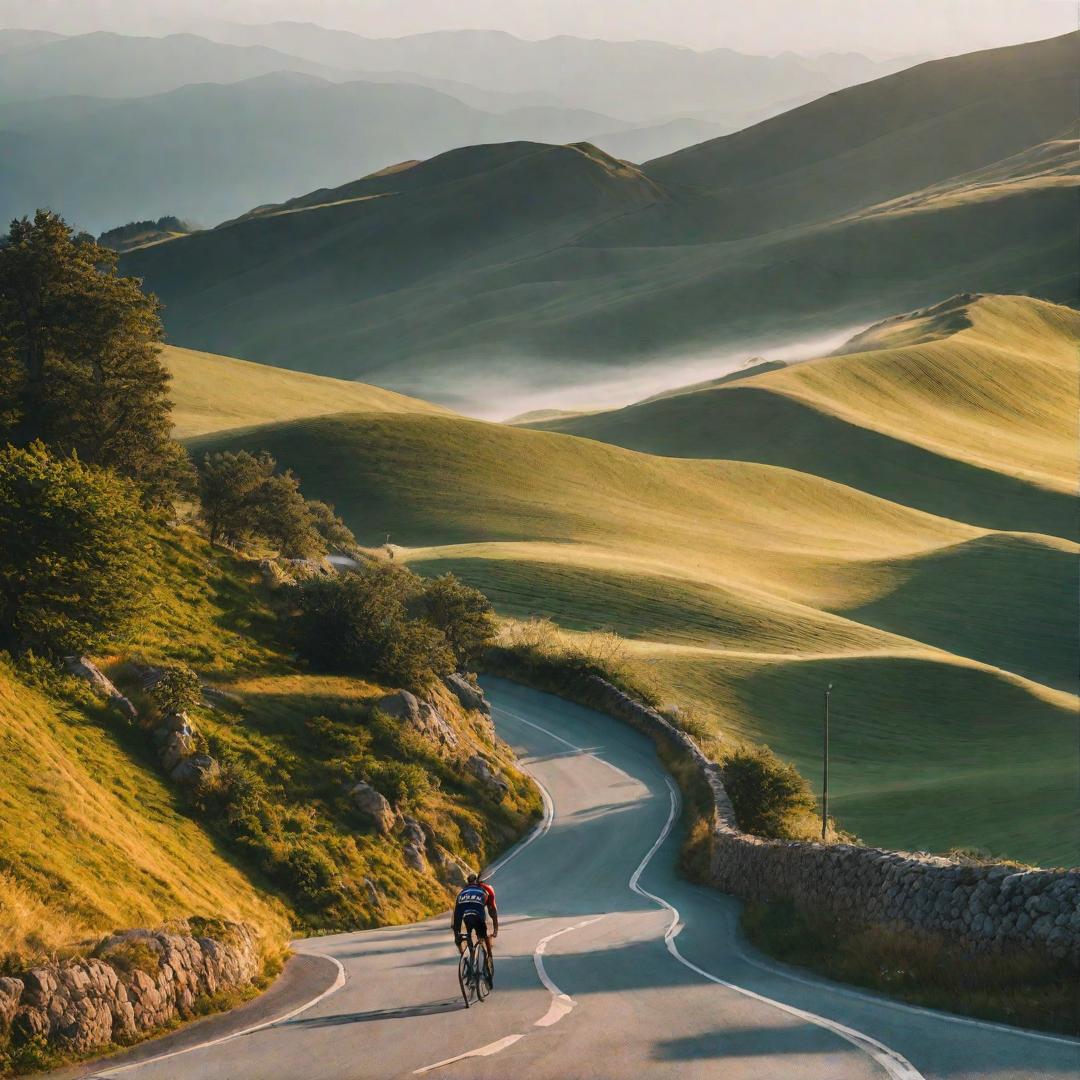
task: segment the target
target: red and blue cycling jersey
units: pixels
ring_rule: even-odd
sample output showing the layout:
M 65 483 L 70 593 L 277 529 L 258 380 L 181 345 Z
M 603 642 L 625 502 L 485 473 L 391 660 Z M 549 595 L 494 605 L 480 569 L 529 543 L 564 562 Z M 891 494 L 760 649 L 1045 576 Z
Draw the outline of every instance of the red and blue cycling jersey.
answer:
M 453 917 L 453 928 L 456 933 L 460 933 L 462 924 L 473 927 L 485 937 L 487 933 L 487 913 L 490 912 L 496 931 L 498 927 L 498 916 L 494 889 L 486 883 L 480 882 L 467 885 L 459 892 L 455 905 Z

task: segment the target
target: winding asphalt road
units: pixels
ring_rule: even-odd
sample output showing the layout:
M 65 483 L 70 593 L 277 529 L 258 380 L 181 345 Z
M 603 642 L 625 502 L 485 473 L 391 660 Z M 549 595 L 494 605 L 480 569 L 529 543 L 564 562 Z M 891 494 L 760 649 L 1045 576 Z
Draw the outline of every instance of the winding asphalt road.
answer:
M 646 738 L 602 715 L 499 680 L 486 680 L 498 729 L 546 792 L 547 813 L 541 827 L 493 871 L 502 915 L 495 992 L 485 1003 L 464 1010 L 456 986 L 455 955 L 445 917 L 408 927 L 306 940 L 295 945 L 299 953 L 327 956 L 340 965 L 339 987 L 297 1015 L 251 1032 L 152 1061 L 100 1063 L 92 1076 L 155 1080 L 352 1080 L 419 1076 L 545 1080 L 620 1080 L 627 1077 L 828 1080 L 965 1078 L 1078 1080 L 1080 1043 L 900 1006 L 772 965 L 739 939 L 737 901 L 681 880 L 674 871 L 679 844 L 678 796 Z

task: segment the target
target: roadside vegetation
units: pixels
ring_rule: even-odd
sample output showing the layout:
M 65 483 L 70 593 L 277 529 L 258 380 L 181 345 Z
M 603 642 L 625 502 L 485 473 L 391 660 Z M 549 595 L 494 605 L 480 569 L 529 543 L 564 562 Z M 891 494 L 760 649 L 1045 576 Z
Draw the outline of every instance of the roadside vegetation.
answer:
M 1080 998 L 1075 967 L 1019 951 L 988 954 L 972 953 L 943 938 L 878 927 L 865 927 L 814 916 L 785 902 L 747 904 L 741 923 L 750 942 L 775 958 L 841 982 L 857 985 L 917 1005 L 1033 1029 L 1080 1035 Z
M 468 712 L 441 679 L 472 664 L 494 628 L 487 598 L 447 574 L 431 582 L 358 551 L 353 534 L 328 503 L 305 497 L 300 480 L 265 453 L 211 453 L 195 463 L 171 435 L 170 377 L 159 356 L 161 333 L 156 301 L 116 271 L 115 255 L 48 212 L 15 223 L 0 250 L 0 629 L 0 972 L 87 952 L 105 931 L 187 918 L 244 920 L 261 933 L 268 972 L 275 967 L 290 933 L 348 929 L 412 920 L 442 908 L 465 866 L 480 866 L 523 831 L 539 811 L 539 798 L 484 719 Z M 209 764 L 186 787 L 168 778 L 158 747 L 170 722 Z M 416 691 L 441 726 L 444 743 L 379 704 L 400 686 Z M 120 711 L 67 671 L 69 657 L 91 657 L 132 704 Z M 478 783 L 447 746 L 483 753 L 499 779 L 499 787 Z M 330 551 L 351 552 L 359 560 L 353 570 L 336 575 L 322 559 Z M 404 861 L 402 828 L 422 840 L 411 862 Z M 355 798 L 357 787 L 378 794 L 377 815 Z M 28 1046 L 11 1049 L 16 1063 L 37 1052 Z M 113 958 L 122 966 L 147 960 L 133 955 Z

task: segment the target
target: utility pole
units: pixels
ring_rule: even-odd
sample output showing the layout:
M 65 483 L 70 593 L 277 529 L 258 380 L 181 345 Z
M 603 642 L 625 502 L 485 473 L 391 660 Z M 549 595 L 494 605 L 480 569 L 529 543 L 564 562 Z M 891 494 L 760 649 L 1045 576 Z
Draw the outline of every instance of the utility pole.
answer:
M 822 827 L 821 832 L 822 841 L 825 842 L 827 837 L 829 777 L 829 731 L 830 709 L 830 696 L 834 684 L 829 683 L 824 693 L 823 761 Z

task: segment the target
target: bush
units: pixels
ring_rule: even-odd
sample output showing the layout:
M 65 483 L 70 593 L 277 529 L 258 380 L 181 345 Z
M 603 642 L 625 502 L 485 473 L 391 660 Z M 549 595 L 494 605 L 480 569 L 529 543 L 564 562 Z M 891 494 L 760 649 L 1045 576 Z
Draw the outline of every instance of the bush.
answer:
M 421 689 L 432 679 L 454 670 L 454 657 L 442 633 L 424 621 L 408 619 L 407 602 L 419 589 L 419 580 L 409 572 L 382 567 L 372 567 L 331 578 L 316 578 L 302 584 L 299 594 L 299 613 L 296 626 L 299 651 L 312 665 L 320 669 L 371 678 L 389 684 Z
M 202 699 L 201 683 L 198 674 L 184 663 L 165 665 L 160 676 L 150 690 L 150 696 L 159 712 L 163 716 L 175 713 L 185 713 L 199 705 Z
M 135 486 L 111 471 L 84 465 L 76 457 L 56 458 L 40 442 L 23 449 L 0 450 L 0 645 L 18 651 L 30 650 L 54 656 L 92 651 L 124 637 L 144 607 L 144 588 L 140 575 L 152 558 L 146 522 Z
M 367 766 L 368 781 L 395 807 L 419 805 L 431 792 L 434 785 L 431 775 L 418 764 L 396 761 L 372 762 Z
M 311 903 L 317 903 L 334 885 L 337 875 L 337 868 L 325 852 L 311 844 L 303 841 L 299 841 L 289 848 L 282 862 L 282 877 L 286 886 L 297 891 Z
M 793 766 L 783 761 L 767 746 L 743 746 L 731 753 L 722 766 L 724 784 L 731 801 L 740 829 L 760 836 L 787 839 L 803 835 L 799 819 L 815 811 L 816 800 L 807 782 Z
M 476 660 L 492 641 L 496 629 L 493 605 L 482 592 L 461 582 L 451 573 L 426 583 L 420 602 L 420 609 L 426 621 L 443 633 L 456 659 L 458 666 L 463 668 Z

